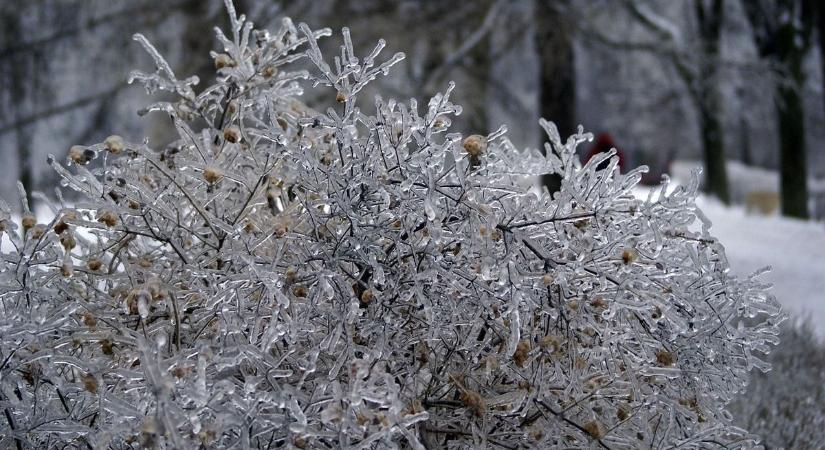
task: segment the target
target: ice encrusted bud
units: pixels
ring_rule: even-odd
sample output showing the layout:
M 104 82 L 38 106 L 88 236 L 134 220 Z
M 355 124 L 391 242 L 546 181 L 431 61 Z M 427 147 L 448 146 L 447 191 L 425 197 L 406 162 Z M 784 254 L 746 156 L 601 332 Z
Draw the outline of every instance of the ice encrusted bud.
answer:
M 223 134 L 224 138 L 227 142 L 234 143 L 240 142 L 242 136 L 239 127 L 235 125 L 227 127 Z
M 116 226 L 118 217 L 116 213 L 108 209 L 100 209 L 97 214 L 97 221 L 104 224 L 108 227 L 112 227 Z
M 70 147 L 68 154 L 69 159 L 74 163 L 79 165 L 83 165 L 87 164 L 90 160 L 94 158 L 95 152 L 84 147 L 79 145 L 74 145 Z
M 486 151 L 487 147 L 487 141 L 486 137 L 480 135 L 474 134 L 476 135 L 471 135 L 464 139 L 462 145 L 467 154 L 473 157 L 477 158 Z
M 37 220 L 35 216 L 29 213 L 22 216 L 21 223 L 24 230 L 24 231 L 28 230 L 32 228 L 37 224 Z
M 223 172 L 219 168 L 213 167 L 208 167 L 203 170 L 203 176 L 204 180 L 211 184 L 217 183 L 219 181 L 223 178 Z
M 124 149 L 125 145 L 124 141 L 122 137 L 118 135 L 109 135 L 104 141 L 104 145 L 109 152 L 116 155 L 121 153 Z
M 235 62 L 229 55 L 224 53 L 220 53 L 215 56 L 214 64 L 216 69 L 220 69 L 228 67 L 235 67 Z

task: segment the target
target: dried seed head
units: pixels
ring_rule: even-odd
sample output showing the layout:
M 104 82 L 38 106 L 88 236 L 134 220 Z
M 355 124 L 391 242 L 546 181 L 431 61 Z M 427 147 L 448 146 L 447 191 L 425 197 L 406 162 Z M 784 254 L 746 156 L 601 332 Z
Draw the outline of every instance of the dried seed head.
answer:
M 478 157 L 486 151 L 487 147 L 487 141 L 486 137 L 479 135 L 472 135 L 465 138 L 462 145 L 466 152 L 472 157 Z
M 60 234 L 61 234 L 69 228 L 69 225 L 62 219 L 60 219 L 60 220 L 56 222 L 53 228 L 54 232 L 59 235 Z
M 235 125 L 231 125 L 225 129 L 223 134 L 224 138 L 227 142 L 234 143 L 240 142 L 242 136 L 239 127 Z
M 622 421 L 626 420 L 629 416 L 630 412 L 630 409 L 628 405 L 623 404 L 618 407 L 616 414 L 617 419 L 621 421 Z
M 118 135 L 110 135 L 104 140 L 104 145 L 109 152 L 116 155 L 121 153 L 124 149 L 125 145 L 124 141 L 122 137 Z
M 277 75 L 278 71 L 277 67 L 271 66 L 267 66 L 263 71 L 262 73 L 264 77 L 269 78 L 273 77 L 273 76 Z
M 43 225 L 37 225 L 32 228 L 31 235 L 32 239 L 40 239 L 45 233 L 45 229 Z
M 308 442 L 306 438 L 301 436 L 298 436 L 293 439 L 293 444 L 296 448 L 300 449 L 304 449 L 308 448 Z
M 35 216 L 29 213 L 22 216 L 21 223 L 24 230 L 27 230 L 32 228 L 36 225 L 37 221 Z
M 73 274 L 73 267 L 71 263 L 67 262 L 66 262 L 61 265 L 61 275 L 64 277 L 71 277 Z
M 91 374 L 85 374 L 82 379 L 84 385 L 84 389 L 89 392 L 95 394 L 98 392 L 98 382 L 95 376 Z
M 308 293 L 308 291 L 306 287 L 302 286 L 295 286 L 293 289 L 293 293 L 296 297 L 303 298 L 307 297 Z
M 629 265 L 630 264 L 636 260 L 638 256 L 638 253 L 633 249 L 625 249 L 622 253 L 622 261 L 625 265 Z
M 89 312 L 85 312 L 83 315 L 83 323 L 87 326 L 91 328 L 96 326 L 97 322 L 97 319 Z
M 109 356 L 113 355 L 114 352 L 113 345 L 112 341 L 108 339 L 104 339 L 100 341 L 100 344 L 102 353 Z
M 76 247 L 76 241 L 73 235 L 66 233 L 60 236 L 60 242 L 61 244 L 67 252 L 71 250 Z
M 92 258 L 87 261 L 87 266 L 89 270 L 95 271 L 99 270 L 102 266 L 102 264 L 103 264 L 101 260 L 96 258 Z
M 367 304 L 371 303 L 374 299 L 375 297 L 373 291 L 369 289 L 365 289 L 361 294 L 360 299 L 363 304 Z
M 674 364 L 675 360 L 674 355 L 666 350 L 661 349 L 656 352 L 656 359 L 657 363 L 663 366 L 670 366 Z
M 224 53 L 220 53 L 215 56 L 215 61 L 214 61 L 216 69 L 220 69 L 228 67 L 235 67 L 235 62 L 229 55 Z
M 601 439 L 605 435 L 604 429 L 601 423 L 597 420 L 593 420 L 586 423 L 583 427 L 586 432 L 594 439 Z
M 603 309 L 607 307 L 607 304 L 603 297 L 599 296 L 592 300 L 591 299 L 590 305 L 594 308 L 599 309 Z
M 211 184 L 216 183 L 221 180 L 223 176 L 223 172 L 218 168 L 212 167 L 208 167 L 203 170 L 203 176 L 204 180 Z
M 551 352 L 555 352 L 559 350 L 560 346 L 560 340 L 558 336 L 552 335 L 546 335 L 541 338 L 539 342 L 539 346 L 543 349 L 547 350 Z
M 115 212 L 107 209 L 102 209 L 97 212 L 97 221 L 104 224 L 108 227 L 113 227 L 117 225 L 118 218 Z
M 554 283 L 555 279 L 552 275 L 548 273 L 542 276 L 542 283 L 546 286 L 548 286 Z
M 70 147 L 68 155 L 69 158 L 73 163 L 81 165 L 88 163 L 88 160 L 86 150 L 83 146 L 78 145 L 74 145 Z
M 331 153 L 327 152 L 324 152 L 321 156 L 320 161 L 322 165 L 328 166 L 332 164 L 332 157 Z
M 294 266 L 290 266 L 286 269 L 285 274 L 285 280 L 287 284 L 291 284 L 295 282 L 297 279 L 298 272 L 297 270 Z
M 347 100 L 347 96 L 345 92 L 340 90 L 339 90 L 336 95 L 336 100 L 338 103 L 342 103 L 346 101 Z
M 529 356 L 529 353 L 531 349 L 530 342 L 527 340 L 521 340 L 517 345 L 516 349 L 513 355 L 513 360 L 519 367 L 523 367 Z

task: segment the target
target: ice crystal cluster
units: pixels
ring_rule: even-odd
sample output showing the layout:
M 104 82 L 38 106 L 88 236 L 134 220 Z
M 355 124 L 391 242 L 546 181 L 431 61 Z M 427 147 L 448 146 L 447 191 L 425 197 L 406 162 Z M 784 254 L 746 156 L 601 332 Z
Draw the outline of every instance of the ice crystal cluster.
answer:
M 366 56 L 356 58 L 347 28 L 339 56 L 324 60 L 316 40 L 331 33 L 286 21 L 275 34 L 257 30 L 227 2 L 232 32 L 217 34 L 223 48 L 214 54 L 217 84 L 196 91 L 197 78 L 180 79 L 144 37 L 135 36 L 156 61 L 157 71 L 131 74 L 150 91 L 168 90 L 177 100 L 157 103 L 144 110 L 168 114 L 180 138 L 161 150 L 113 136 L 100 144 L 73 147 L 66 158 L 49 159 L 64 184 L 82 199 L 69 203 L 58 193 L 52 221 L 40 224 L 27 208 L 18 222 L 5 204 L 2 213 L 4 248 L 0 278 L 0 447 L 21 449 L 380 448 L 705 448 L 750 446 L 754 437 L 732 425 L 725 405 L 744 388 L 751 368 L 767 369 L 760 357 L 775 341 L 782 313 L 757 278 L 732 278 L 722 246 L 708 233 L 709 223 L 695 206 L 696 184 L 668 189 L 667 183 L 643 202 L 631 194 L 644 168 L 618 174 L 616 158 L 605 154 L 582 166 L 575 151 L 590 135 L 579 132 L 563 142 L 552 123 L 541 122 L 549 139 L 545 152 L 516 150 L 500 132 L 463 136 L 450 130 L 450 118 L 462 112 L 450 99 L 451 86 L 424 105 L 377 98 L 370 104 L 357 102 L 359 90 L 404 57 L 380 58 L 383 40 Z M 302 84 L 329 95 L 325 113 L 309 108 L 298 100 Z M 553 195 L 530 188 L 532 178 L 552 171 L 562 175 L 561 190 Z

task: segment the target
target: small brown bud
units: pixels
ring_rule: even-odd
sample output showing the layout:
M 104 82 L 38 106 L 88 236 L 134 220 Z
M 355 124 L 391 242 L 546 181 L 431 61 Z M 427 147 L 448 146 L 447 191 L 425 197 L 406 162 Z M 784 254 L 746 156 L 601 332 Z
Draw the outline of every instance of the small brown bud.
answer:
M 24 230 L 27 230 L 33 228 L 37 223 L 36 217 L 33 215 L 29 213 L 22 216 L 21 223 Z
M 204 180 L 211 184 L 216 183 L 221 180 L 223 176 L 223 172 L 219 169 L 214 167 L 206 167 L 203 172 L 203 176 Z
M 113 355 L 114 352 L 113 345 L 112 341 L 108 339 L 104 339 L 100 341 L 100 344 L 102 353 L 109 356 Z
M 298 269 L 293 266 L 289 266 L 286 270 L 284 276 L 285 274 L 285 280 L 287 284 L 293 284 L 297 279 L 298 271 L 296 270 Z
M 73 274 L 73 267 L 71 263 L 67 262 L 61 265 L 61 275 L 64 277 L 71 277 Z
M 267 66 L 262 72 L 264 77 L 269 78 L 273 77 L 273 76 L 277 75 L 278 71 L 277 67 L 271 66 Z
M 98 386 L 99 388 L 98 382 L 95 376 L 91 374 L 85 374 L 82 379 L 84 386 L 85 390 L 91 393 L 96 394 L 98 391 Z
M 60 234 L 61 234 L 69 228 L 69 225 L 62 219 L 60 219 L 60 220 L 56 222 L 53 228 L 54 232 L 59 235 Z
M 83 323 L 87 326 L 91 328 L 95 327 L 97 323 L 97 319 L 89 312 L 85 312 L 83 315 Z
M 674 355 L 666 350 L 661 349 L 656 352 L 656 357 L 657 363 L 663 366 L 670 366 L 674 364 L 675 360 Z
M 45 230 L 44 226 L 40 225 L 37 225 L 32 228 L 31 235 L 32 239 L 39 239 L 45 234 Z
M 72 234 L 65 234 L 60 237 L 60 242 L 64 249 L 68 251 L 72 250 L 76 245 L 76 241 Z
M 606 308 L 607 304 L 605 300 L 600 296 L 592 300 L 591 299 L 590 306 L 597 309 L 602 309 Z
M 601 439 L 605 435 L 604 429 L 601 423 L 597 420 L 593 420 L 586 423 L 583 427 L 586 432 L 594 439 Z
M 92 258 L 87 261 L 87 266 L 89 270 L 95 271 L 99 270 L 102 266 L 103 262 L 99 259 L 95 258 Z
M 345 92 L 340 90 L 339 90 L 336 95 L 336 100 L 338 103 L 342 103 L 346 101 L 347 100 L 347 96 Z
M 235 62 L 228 54 L 222 53 L 215 56 L 215 61 L 214 61 L 216 69 L 220 69 L 228 67 L 235 67 Z
M 550 274 L 549 273 L 542 276 L 542 283 L 546 286 L 548 286 L 554 283 L 554 277 Z
M 529 356 L 529 353 L 531 349 L 529 341 L 525 340 L 521 340 L 517 345 L 516 349 L 513 355 L 513 360 L 519 367 L 523 367 Z
M 638 253 L 633 249 L 625 249 L 622 253 L 622 261 L 625 265 L 629 265 L 630 264 L 636 260 L 638 256 Z
M 104 145 L 109 152 L 116 155 L 121 153 L 124 149 L 125 145 L 124 141 L 122 137 L 117 135 L 110 135 L 104 140 Z
M 296 297 L 303 298 L 307 297 L 308 293 L 308 291 L 306 287 L 302 286 L 295 286 L 293 289 L 293 293 Z
M 87 153 L 84 147 L 79 145 L 75 145 L 70 147 L 68 155 L 70 160 L 76 164 L 83 165 L 88 163 Z
M 618 407 L 616 414 L 617 419 L 621 421 L 622 421 L 626 420 L 629 416 L 630 412 L 630 408 L 626 405 L 623 404 Z
M 117 225 L 118 218 L 116 213 L 110 210 L 106 209 L 100 209 L 97 214 L 97 221 L 104 224 L 108 227 L 113 227 Z
M 375 297 L 373 291 L 369 289 L 365 289 L 361 294 L 360 299 L 362 303 L 363 304 L 367 304 L 371 303 L 374 299 Z
M 486 151 L 487 147 L 487 141 L 485 137 L 480 135 L 471 135 L 464 139 L 462 146 L 468 154 L 472 157 L 477 158 Z
M 227 127 L 223 134 L 224 138 L 227 142 L 234 143 L 238 143 L 241 139 L 241 133 L 239 127 L 234 125 Z

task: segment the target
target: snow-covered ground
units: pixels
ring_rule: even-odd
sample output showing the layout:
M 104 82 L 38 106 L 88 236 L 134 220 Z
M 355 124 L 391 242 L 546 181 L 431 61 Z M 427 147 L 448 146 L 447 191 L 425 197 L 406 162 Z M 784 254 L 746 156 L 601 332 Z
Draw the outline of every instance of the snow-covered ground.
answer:
M 776 216 L 747 215 L 741 206 L 726 207 L 713 198 L 701 197 L 696 202 L 712 222 L 711 234 L 718 238 L 724 246 L 733 271 L 736 275 L 746 275 L 764 266 L 772 266 L 772 271 L 763 277 L 774 284 L 773 293 L 788 312 L 795 316 L 808 318 L 821 335 L 825 337 L 825 223 L 790 219 Z

